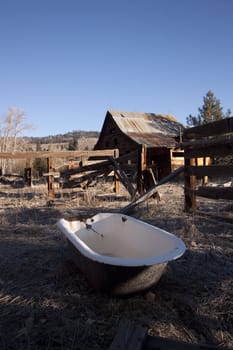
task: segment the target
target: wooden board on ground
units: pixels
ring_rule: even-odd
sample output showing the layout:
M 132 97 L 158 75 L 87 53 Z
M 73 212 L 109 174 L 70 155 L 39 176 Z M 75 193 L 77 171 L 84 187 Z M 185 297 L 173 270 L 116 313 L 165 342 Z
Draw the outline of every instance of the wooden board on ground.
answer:
M 217 346 L 204 344 L 194 344 L 161 337 L 148 335 L 145 327 L 143 327 L 131 324 L 129 321 L 122 321 L 120 324 L 119 329 L 112 343 L 109 348 L 109 350 L 219 350 L 223 348 Z

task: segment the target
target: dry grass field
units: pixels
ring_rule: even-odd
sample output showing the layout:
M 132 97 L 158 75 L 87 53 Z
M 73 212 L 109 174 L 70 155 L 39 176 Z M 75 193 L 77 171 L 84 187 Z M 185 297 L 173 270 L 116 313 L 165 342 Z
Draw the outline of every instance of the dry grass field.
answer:
M 172 182 L 160 187 L 161 200 L 151 199 L 143 203 L 132 213 L 135 217 L 170 231 L 183 239 L 187 247 L 186 253 L 179 259 L 170 263 L 159 283 L 147 292 L 124 298 L 118 298 L 96 293 L 89 286 L 85 278 L 70 259 L 66 241 L 56 226 L 57 219 L 68 216 L 75 216 L 84 211 L 116 211 L 130 202 L 123 192 L 122 197 L 106 196 L 106 187 L 95 188 L 84 194 L 66 193 L 52 205 L 48 206 L 46 189 L 44 185 L 16 189 L 9 185 L 0 185 L 0 350 L 45 350 L 108 349 L 117 331 L 121 320 L 128 319 L 134 324 L 147 327 L 149 334 L 184 341 L 190 343 L 207 343 L 229 348 L 233 346 L 233 203 L 198 198 L 198 211 L 194 214 L 184 213 L 184 197 L 182 184 Z

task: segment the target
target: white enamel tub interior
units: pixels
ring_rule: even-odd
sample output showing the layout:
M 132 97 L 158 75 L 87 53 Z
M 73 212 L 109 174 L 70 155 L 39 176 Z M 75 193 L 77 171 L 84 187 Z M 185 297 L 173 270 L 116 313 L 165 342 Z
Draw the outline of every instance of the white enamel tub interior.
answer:
M 174 235 L 159 228 L 136 219 L 122 214 L 106 213 L 100 213 L 84 221 L 70 221 L 62 219 L 57 222 L 57 225 L 67 238 L 75 247 L 79 252 L 87 258 L 100 263 L 118 266 L 148 266 L 165 263 L 178 258 L 184 254 L 185 250 L 185 245 L 183 241 Z

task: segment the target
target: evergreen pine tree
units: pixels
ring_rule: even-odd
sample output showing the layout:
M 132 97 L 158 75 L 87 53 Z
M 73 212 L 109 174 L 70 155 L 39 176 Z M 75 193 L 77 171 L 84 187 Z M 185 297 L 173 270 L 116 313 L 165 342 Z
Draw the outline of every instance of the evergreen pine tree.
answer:
M 201 122 L 201 124 L 206 124 L 215 121 L 220 120 L 224 118 L 223 109 L 220 104 L 220 100 L 215 97 L 212 91 L 209 90 L 205 96 L 203 98 L 203 103 L 202 107 L 198 109 Z
M 221 119 L 229 117 L 231 115 L 231 111 L 232 110 L 228 109 L 226 114 L 223 113 L 223 109 L 221 106 L 220 100 L 215 97 L 214 93 L 210 90 L 209 90 L 205 96 L 203 98 L 203 104 L 201 108 L 198 108 L 199 113 L 197 116 L 189 115 L 186 119 L 187 125 L 190 126 L 194 126 L 206 124 L 214 121 L 221 120 Z

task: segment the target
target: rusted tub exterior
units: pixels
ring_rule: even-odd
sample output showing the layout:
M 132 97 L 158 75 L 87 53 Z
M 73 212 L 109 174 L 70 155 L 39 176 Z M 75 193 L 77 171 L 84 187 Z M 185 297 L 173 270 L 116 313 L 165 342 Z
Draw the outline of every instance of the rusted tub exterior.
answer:
M 97 291 L 114 295 L 124 295 L 136 293 L 148 289 L 158 282 L 164 272 L 167 264 L 166 263 L 149 266 L 138 266 L 134 267 L 130 266 L 118 266 L 97 262 L 86 257 L 79 252 L 69 240 L 68 242 L 72 259 L 80 270 L 86 277 L 91 287 Z

